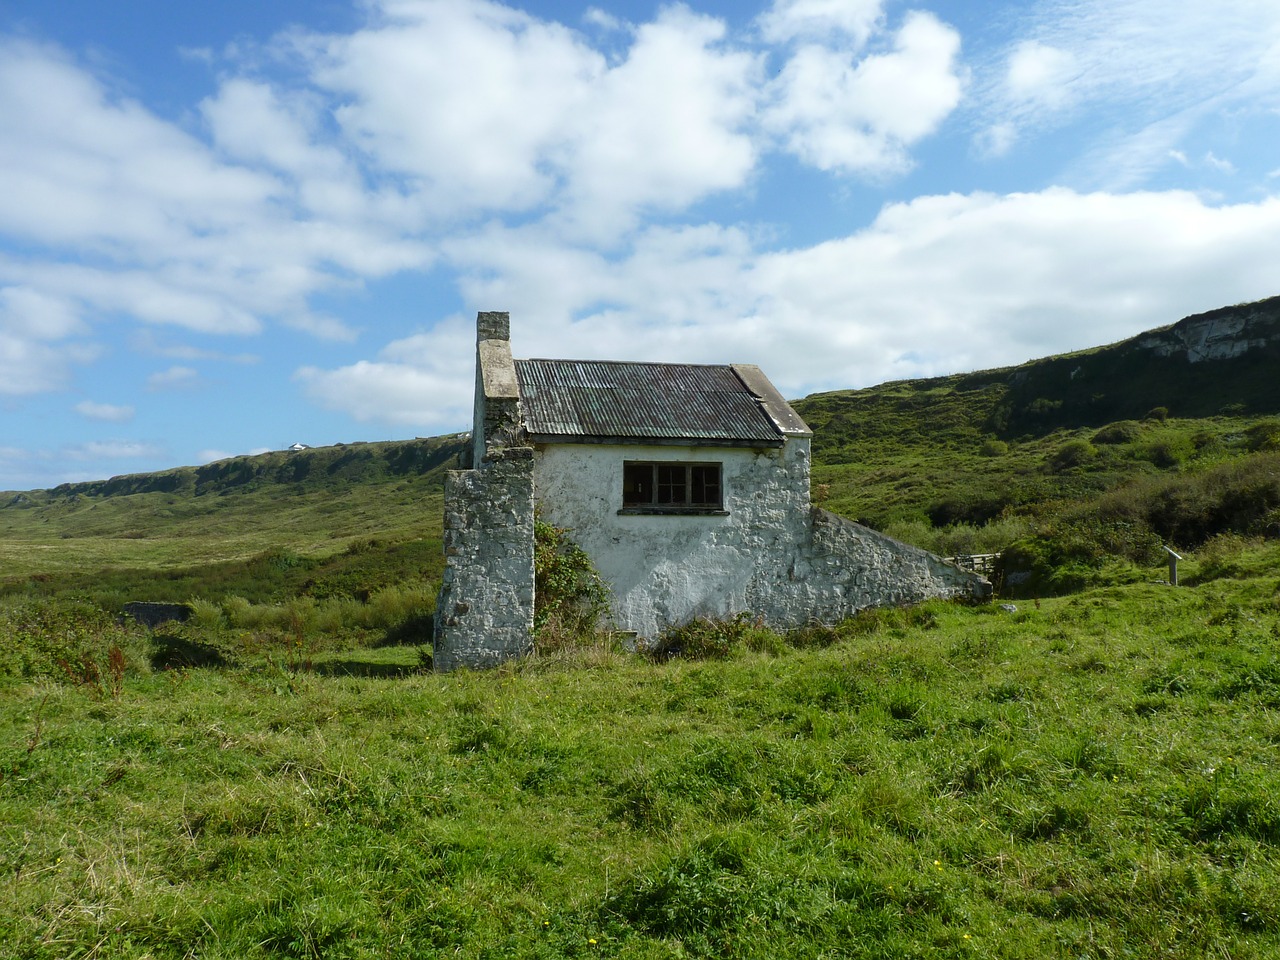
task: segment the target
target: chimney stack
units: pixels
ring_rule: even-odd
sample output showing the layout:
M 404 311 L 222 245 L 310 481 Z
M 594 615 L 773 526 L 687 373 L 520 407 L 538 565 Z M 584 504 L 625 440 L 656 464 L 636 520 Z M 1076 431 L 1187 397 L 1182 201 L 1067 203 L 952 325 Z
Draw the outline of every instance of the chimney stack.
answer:
M 489 340 L 509 341 L 509 312 L 477 312 L 477 342 Z

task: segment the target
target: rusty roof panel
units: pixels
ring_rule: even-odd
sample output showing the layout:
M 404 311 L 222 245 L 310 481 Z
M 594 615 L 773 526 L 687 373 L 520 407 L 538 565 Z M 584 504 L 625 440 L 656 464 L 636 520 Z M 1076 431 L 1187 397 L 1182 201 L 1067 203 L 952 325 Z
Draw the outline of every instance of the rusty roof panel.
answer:
M 515 360 L 526 429 L 532 437 L 570 442 L 605 439 L 689 442 L 694 441 L 778 445 L 784 437 L 761 403 L 730 366 L 596 361 L 544 360 Z

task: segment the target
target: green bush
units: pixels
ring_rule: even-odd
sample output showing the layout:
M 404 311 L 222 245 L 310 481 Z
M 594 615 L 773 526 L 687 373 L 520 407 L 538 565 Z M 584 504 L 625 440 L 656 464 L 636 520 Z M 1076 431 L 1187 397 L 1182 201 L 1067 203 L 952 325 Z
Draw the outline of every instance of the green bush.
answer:
M 1049 467 L 1053 472 L 1058 473 L 1086 465 L 1096 457 L 1097 451 L 1089 441 L 1082 439 L 1074 439 L 1066 442 L 1053 453 L 1049 461 Z
M 663 661 L 675 658 L 690 660 L 723 660 L 738 650 L 779 653 L 786 642 L 759 619 L 748 613 L 742 613 L 730 618 L 714 618 L 700 617 L 683 624 L 666 628 L 644 652 L 653 660 Z
M 595 569 L 590 557 L 571 538 L 566 530 L 554 526 L 537 517 L 535 521 L 534 561 L 535 565 L 535 647 L 562 646 L 593 637 L 608 615 L 609 591 Z
M 1252 451 L 1275 451 L 1280 450 L 1280 420 L 1266 420 L 1250 426 L 1245 432 L 1248 449 Z
M 1129 420 L 1116 422 L 1103 427 L 1092 436 L 1092 443 L 1101 445 L 1130 443 L 1140 438 L 1142 431 L 1141 425 L 1133 421 Z
M 142 630 L 127 628 L 95 606 L 83 602 L 31 600 L 0 608 L 0 674 L 26 678 L 43 677 L 86 687 L 98 695 L 108 692 L 118 695 L 124 672 L 144 672 L 148 670 L 147 643 Z

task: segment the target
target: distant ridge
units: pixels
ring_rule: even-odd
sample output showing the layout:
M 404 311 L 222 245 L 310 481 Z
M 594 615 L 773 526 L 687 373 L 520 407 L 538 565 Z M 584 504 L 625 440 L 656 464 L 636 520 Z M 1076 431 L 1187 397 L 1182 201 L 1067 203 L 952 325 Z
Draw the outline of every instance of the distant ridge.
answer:
M 1095 426 L 1119 420 L 1141 418 L 1158 407 L 1177 417 L 1206 417 L 1225 414 L 1254 415 L 1280 412 L 1280 296 L 1260 301 L 1227 307 L 1196 315 L 1112 345 L 1030 362 L 1007 372 L 1008 395 L 993 414 L 992 428 L 1001 435 L 1036 434 L 1061 427 Z
M 822 463 L 825 450 L 869 437 L 903 430 L 899 415 L 910 415 L 920 436 L 954 427 L 998 437 L 1041 436 L 1063 428 L 1099 426 L 1119 420 L 1144 418 L 1154 411 L 1172 417 L 1253 416 L 1280 413 L 1280 300 L 1279 296 L 1193 315 L 1111 345 L 1035 360 L 1019 366 L 812 395 L 794 403 L 815 431 L 815 458 Z M 204 465 L 62 485 L 47 491 L 7 492 L 0 500 L 0 509 L 30 507 L 51 499 L 94 498 L 160 492 L 204 496 L 249 491 L 276 484 L 319 490 L 338 482 L 373 482 L 391 477 L 443 473 L 463 446 L 462 434 L 424 439 L 344 444 L 231 458 Z M 831 462 L 844 462 L 843 452 Z
M 233 457 L 196 467 L 181 467 L 153 473 L 122 475 L 105 480 L 63 484 L 46 491 L 32 491 L 9 496 L 0 503 L 0 507 L 31 506 L 48 499 L 98 498 L 151 493 L 174 493 L 199 497 L 224 495 L 233 492 L 247 492 L 273 485 L 291 486 L 303 490 L 320 490 L 341 482 L 373 482 L 394 477 L 421 476 L 442 470 L 455 459 L 464 444 L 459 434 L 440 437 L 401 441 L 340 444 Z
M 1140 420 L 1150 415 L 1195 418 L 1225 415 L 1256 416 L 1280 412 L 1280 296 L 1194 315 L 1114 344 L 1032 361 L 1018 366 L 926 379 L 890 383 L 858 390 L 814 394 L 794 404 L 815 431 L 815 458 L 821 461 L 827 451 L 840 450 L 833 462 L 846 462 L 851 444 L 862 438 L 901 436 L 904 429 L 937 436 L 955 428 L 1005 439 L 1046 435 L 1060 429 L 1100 426 L 1122 420 Z M 915 422 L 904 427 L 903 416 Z

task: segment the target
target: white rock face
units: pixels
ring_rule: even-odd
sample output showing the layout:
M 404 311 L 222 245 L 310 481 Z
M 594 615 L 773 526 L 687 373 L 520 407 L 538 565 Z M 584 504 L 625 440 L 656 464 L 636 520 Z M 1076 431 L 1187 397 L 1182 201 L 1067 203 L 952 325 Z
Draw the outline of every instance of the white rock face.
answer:
M 1189 363 L 1230 359 L 1240 356 L 1250 351 L 1268 346 L 1276 337 L 1265 325 L 1254 323 L 1262 317 L 1250 311 L 1216 311 L 1212 314 L 1189 318 L 1163 330 L 1155 331 L 1138 339 L 1138 347 L 1151 350 L 1159 357 L 1184 356 Z

